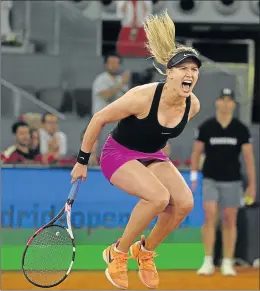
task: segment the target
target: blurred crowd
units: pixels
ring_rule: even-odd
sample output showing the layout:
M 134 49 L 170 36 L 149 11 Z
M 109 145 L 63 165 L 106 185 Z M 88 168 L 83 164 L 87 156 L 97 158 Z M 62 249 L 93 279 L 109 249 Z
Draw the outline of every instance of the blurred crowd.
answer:
M 72 166 L 76 161 L 76 155 L 68 155 L 68 144 L 67 135 L 59 129 L 58 119 L 57 116 L 48 112 L 42 115 L 40 114 L 29 113 L 22 115 L 12 126 L 11 130 L 14 137 L 13 144 L 1 153 L 1 162 L 4 164 L 38 164 L 47 165 Z M 90 161 L 90 165 L 98 165 L 98 160 L 94 147 Z M 85 131 L 81 134 L 83 135 Z
M 67 135 L 59 129 L 59 125 L 57 116 L 48 112 L 42 115 L 31 113 L 25 114 L 15 121 L 10 129 L 14 137 L 12 145 L 11 145 L 1 153 L 1 164 L 36 164 L 47 165 L 70 166 L 75 164 L 76 160 L 76 154 L 71 156 L 68 155 L 68 142 Z M 89 166 L 99 166 L 99 157 L 97 152 L 98 142 L 96 142 L 93 148 L 89 162 Z M 170 156 L 170 147 L 168 144 L 165 149 L 165 153 Z M 84 130 L 81 135 L 80 143 L 86 130 Z
M 12 126 L 11 130 L 14 137 L 13 145 L 9 146 L 1 155 L 1 161 L 5 164 L 44 164 L 73 163 L 76 159 L 72 157 L 68 158 L 66 157 L 67 151 L 67 138 L 66 134 L 59 130 L 57 115 L 46 113 L 41 116 L 40 114 L 33 114 L 29 113 L 20 117 Z

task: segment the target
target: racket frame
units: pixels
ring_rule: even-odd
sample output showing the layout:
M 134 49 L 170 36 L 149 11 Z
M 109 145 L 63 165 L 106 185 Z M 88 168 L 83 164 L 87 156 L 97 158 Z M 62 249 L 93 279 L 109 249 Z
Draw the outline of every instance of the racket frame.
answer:
M 25 276 L 28 281 L 32 284 L 38 287 L 45 288 L 49 288 L 54 287 L 58 285 L 64 281 L 68 276 L 71 271 L 73 265 L 75 260 L 76 252 L 76 248 L 74 236 L 72 231 L 71 220 L 71 211 L 74 201 L 79 189 L 79 187 L 81 183 L 81 179 L 78 179 L 72 186 L 72 187 L 67 200 L 64 206 L 56 216 L 46 224 L 37 230 L 30 238 L 27 243 L 22 256 L 22 269 Z M 28 277 L 24 268 L 25 257 L 28 249 L 31 243 L 35 237 L 45 229 L 52 226 L 64 228 L 68 233 L 71 239 L 72 245 L 72 260 L 68 269 L 66 273 L 62 279 L 50 285 L 41 285 L 35 282 L 34 282 Z M 56 224 L 54 223 L 58 220 L 65 214 L 66 211 L 67 228 L 64 226 Z
M 49 224 L 48 222 L 48 224 L 44 226 L 37 230 L 34 234 L 29 240 L 27 244 L 23 253 L 22 260 L 22 269 L 25 276 L 28 281 L 32 284 L 38 287 L 45 288 L 49 288 L 54 287 L 58 285 L 64 281 L 68 276 L 72 268 L 74 261 L 75 261 L 76 251 L 75 241 L 73 237 L 71 237 L 70 231 L 64 226 L 56 224 Z M 52 284 L 48 285 L 41 285 L 33 281 L 27 276 L 27 272 L 24 269 L 24 263 L 26 254 L 29 247 L 34 238 L 45 229 L 49 228 L 50 227 L 54 227 L 61 228 L 67 231 L 70 237 L 72 244 L 72 257 L 70 265 L 67 271 L 63 277 L 58 281 Z

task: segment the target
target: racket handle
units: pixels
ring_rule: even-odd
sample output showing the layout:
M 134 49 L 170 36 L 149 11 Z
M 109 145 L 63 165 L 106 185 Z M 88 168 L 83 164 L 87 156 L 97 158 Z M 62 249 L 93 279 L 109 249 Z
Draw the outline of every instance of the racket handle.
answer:
M 73 184 L 71 188 L 71 190 L 69 194 L 67 202 L 72 205 L 74 201 L 79 190 L 80 185 L 82 180 L 81 179 L 77 179 L 79 180 L 76 180 Z

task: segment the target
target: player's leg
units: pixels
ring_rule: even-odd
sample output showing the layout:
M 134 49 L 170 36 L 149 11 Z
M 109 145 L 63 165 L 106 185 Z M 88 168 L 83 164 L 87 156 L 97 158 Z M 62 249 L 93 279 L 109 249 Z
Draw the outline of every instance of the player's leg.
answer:
M 151 222 L 156 216 L 164 210 L 169 203 L 170 195 L 166 187 L 158 180 L 154 174 L 150 172 L 147 168 L 137 161 L 130 161 L 116 171 L 111 178 L 111 183 L 124 191 L 141 199 L 134 208 L 119 244 L 118 249 L 123 252 L 127 252 L 132 243 L 138 236 Z
M 117 169 L 111 177 L 110 181 L 113 185 L 130 194 L 141 198 L 133 210 L 122 237 L 118 243 L 107 248 L 104 252 L 104 259 L 108 264 L 108 268 L 106 271 L 107 278 L 116 286 L 120 288 L 127 288 L 128 284 L 127 277 L 127 255 L 129 248 L 134 241 L 140 234 L 151 222 L 155 217 L 165 209 L 169 202 L 170 196 L 168 191 L 154 175 L 144 166 L 139 161 L 134 160 L 126 163 Z
M 204 179 L 203 184 L 203 197 L 204 203 L 203 201 L 204 216 L 205 214 L 204 223 L 202 229 L 202 235 L 204 246 L 205 254 L 204 261 L 202 267 L 196 272 L 200 275 L 210 275 L 214 273 L 214 265 L 213 261 L 214 253 L 215 238 L 216 234 L 216 229 L 218 214 L 218 210 L 219 194 L 216 185 L 215 181 L 208 179 Z
M 152 231 L 146 240 L 146 248 L 149 250 L 153 250 L 167 237 L 169 233 L 176 229 L 190 212 L 193 208 L 193 197 L 192 193 L 181 174 L 174 165 L 170 162 L 157 162 L 149 166 L 149 168 L 152 172 L 165 187 L 169 191 L 170 195 L 170 201 L 169 205 L 165 208 L 163 212 L 159 214 L 157 222 Z
M 224 183 L 219 183 L 220 193 L 220 204 L 222 208 L 222 231 L 223 253 L 223 258 L 222 262 L 221 269 L 223 275 L 228 275 L 235 276 L 236 272 L 233 266 L 233 259 L 235 251 L 236 242 L 237 236 L 237 218 L 238 208 L 240 207 L 243 191 L 240 182 L 228 182 Z
M 169 162 L 156 162 L 149 166 L 149 169 L 168 190 L 170 194 L 170 204 L 158 216 L 157 222 L 151 233 L 146 240 L 142 237 L 141 241 L 135 243 L 131 248 L 131 254 L 138 263 L 139 267 L 139 276 L 142 282 L 149 288 L 156 288 L 159 282 L 158 274 L 155 267 L 154 260 L 155 253 L 154 250 L 167 236 L 171 232 L 181 223 L 191 210 L 193 207 L 193 197 L 191 192 L 185 181 L 177 169 Z

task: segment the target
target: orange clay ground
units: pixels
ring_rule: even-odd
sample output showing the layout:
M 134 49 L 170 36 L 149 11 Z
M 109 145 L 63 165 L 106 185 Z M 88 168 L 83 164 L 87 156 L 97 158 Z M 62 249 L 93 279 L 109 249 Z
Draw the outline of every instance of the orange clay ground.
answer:
M 159 271 L 160 279 L 160 283 L 159 290 L 229 290 L 259 290 L 259 269 L 245 268 L 239 268 L 237 277 L 223 277 L 218 271 L 213 275 L 209 277 L 202 277 L 196 275 L 195 271 Z M 73 271 L 65 281 L 58 286 L 48 290 L 118 290 L 108 282 L 103 272 Z M 35 290 L 40 289 L 28 283 L 21 272 L 3 272 L 1 275 L 1 290 Z M 129 290 L 144 290 L 148 289 L 140 283 L 138 275 L 135 271 L 129 271 Z

